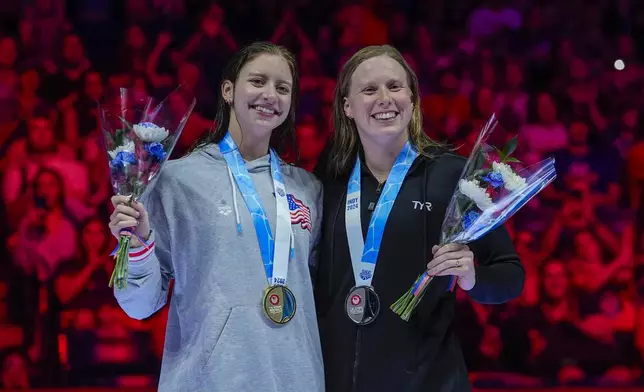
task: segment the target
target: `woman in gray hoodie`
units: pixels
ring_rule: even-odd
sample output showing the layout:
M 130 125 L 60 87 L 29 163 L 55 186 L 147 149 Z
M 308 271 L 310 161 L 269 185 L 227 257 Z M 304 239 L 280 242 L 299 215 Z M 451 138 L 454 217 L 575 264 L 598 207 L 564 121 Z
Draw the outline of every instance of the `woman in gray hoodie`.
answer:
M 324 391 L 324 376 L 310 271 L 315 263 L 315 250 L 320 235 L 322 187 L 319 181 L 305 170 L 285 164 L 278 155 L 288 143 L 294 143 L 294 125 L 298 88 L 298 73 L 293 55 L 284 48 L 268 43 L 253 43 L 236 53 L 224 70 L 214 131 L 204 137 L 189 155 L 165 164 L 154 187 L 140 202 L 128 208 L 126 196 L 113 196 L 115 209 L 109 224 L 112 234 L 118 237 L 123 229 L 135 228 L 136 234 L 148 243 L 145 247 L 133 235 L 127 288 L 115 291 L 116 299 L 127 314 L 136 319 L 147 318 L 166 304 L 170 279 L 174 280 L 159 387 L 159 391 L 272 391 L 279 392 Z

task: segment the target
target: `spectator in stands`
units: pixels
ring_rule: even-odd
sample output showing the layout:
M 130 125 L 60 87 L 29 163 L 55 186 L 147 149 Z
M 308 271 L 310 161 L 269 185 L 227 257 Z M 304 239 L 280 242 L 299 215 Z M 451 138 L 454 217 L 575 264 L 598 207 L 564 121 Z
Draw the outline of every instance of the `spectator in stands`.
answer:
M 63 190 L 67 198 L 66 202 L 73 211 L 74 217 L 81 220 L 90 213 L 83 203 L 88 193 L 88 183 L 87 168 L 76 160 L 76 151 L 65 143 L 56 141 L 50 120 L 42 115 L 38 115 L 30 118 L 27 122 L 27 137 L 15 141 L 9 148 L 7 153 L 8 167 L 3 177 L 3 200 L 11 215 L 10 224 L 16 228 L 16 220 L 20 218 L 29 204 L 24 202 L 29 199 L 30 191 L 35 183 L 36 176 L 43 167 L 47 168 L 56 172 L 56 176 L 62 178 L 61 190 Z
M 46 282 L 52 278 L 61 262 L 72 257 L 76 249 L 76 230 L 71 216 L 65 204 L 65 191 L 61 177 L 56 171 L 49 169 L 42 169 L 35 177 L 33 198 L 18 228 L 18 244 L 15 252 L 16 262 L 23 269 L 26 274 L 35 274 L 40 282 Z
M 590 192 L 594 206 L 602 206 L 615 207 L 621 195 L 621 189 L 619 185 L 619 170 L 621 166 L 619 162 L 619 156 L 617 152 L 612 146 L 596 145 L 591 144 L 590 137 L 590 132 L 588 124 L 582 121 L 575 121 L 570 126 L 567 146 L 555 154 L 558 177 L 557 183 L 559 191 L 572 190 Z M 561 185 L 565 182 L 565 186 Z
M 49 117 L 52 122 L 55 122 L 57 114 L 54 108 L 41 98 L 40 92 L 41 86 L 40 75 L 36 69 L 31 68 L 22 72 L 20 76 L 20 90 L 18 94 L 19 112 L 19 116 L 21 120 L 27 120 L 32 117 L 36 113 L 45 113 L 49 112 Z
M 146 36 L 140 25 L 130 25 L 125 32 L 125 38 L 122 44 L 118 58 L 120 62 L 118 68 L 118 72 L 137 73 L 144 73 L 146 69 L 146 63 L 150 50 Z
M 28 362 L 24 356 L 17 352 L 14 352 L 7 355 L 2 362 L 2 366 L 1 368 L 2 374 L 0 386 L 7 390 L 28 390 L 30 387 L 29 377 Z
M 526 122 L 527 116 L 529 96 L 524 90 L 524 80 L 523 71 L 520 64 L 512 60 L 507 60 L 505 64 L 505 77 L 501 89 L 496 96 L 494 103 L 494 108 L 497 112 L 506 107 L 510 108 L 518 118 L 521 124 Z
M 568 136 L 564 125 L 559 121 L 557 105 L 551 95 L 547 93 L 540 93 L 531 103 L 533 109 L 536 113 L 534 120 L 525 125 L 521 130 L 521 146 L 541 155 L 554 152 L 560 149 L 565 148 L 568 142 Z
M 68 33 L 63 39 L 61 55 L 53 61 L 49 61 L 45 68 L 47 72 L 45 83 L 48 99 L 55 101 L 62 99 L 82 89 L 82 77 L 84 73 L 91 68 L 91 64 L 85 53 L 84 45 L 80 36 L 73 33 Z

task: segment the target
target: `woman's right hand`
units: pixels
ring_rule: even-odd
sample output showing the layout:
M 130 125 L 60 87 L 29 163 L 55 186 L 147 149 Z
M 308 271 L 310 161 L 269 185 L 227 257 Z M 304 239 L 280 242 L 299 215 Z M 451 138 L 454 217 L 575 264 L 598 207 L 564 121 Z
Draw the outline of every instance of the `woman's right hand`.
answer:
M 125 196 L 115 195 L 110 199 L 114 207 L 114 211 L 111 216 L 109 226 L 112 235 L 118 239 L 122 232 L 127 233 L 125 229 L 132 228 L 138 236 L 147 241 L 150 235 L 150 227 L 148 213 L 142 204 L 135 201 L 128 207 L 129 196 Z M 136 236 L 133 236 L 130 241 L 131 247 L 138 247 L 142 245 Z

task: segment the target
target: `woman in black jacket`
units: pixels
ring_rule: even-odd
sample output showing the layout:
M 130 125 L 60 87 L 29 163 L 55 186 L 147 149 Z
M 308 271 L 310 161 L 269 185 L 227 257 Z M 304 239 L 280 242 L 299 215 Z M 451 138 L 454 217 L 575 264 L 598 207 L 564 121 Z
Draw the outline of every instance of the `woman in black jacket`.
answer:
M 335 138 L 327 157 L 321 161 L 318 173 L 324 180 L 324 222 L 322 248 L 316 275 L 316 300 L 325 365 L 327 392 L 356 391 L 470 391 L 470 386 L 462 353 L 452 325 L 456 303 L 453 288 L 457 285 L 478 302 L 490 304 L 502 303 L 521 295 L 525 274 L 507 231 L 501 226 L 470 246 L 451 244 L 438 248 L 439 234 L 446 208 L 466 161 L 431 140 L 423 133 L 417 77 L 398 51 L 389 45 L 363 48 L 349 59 L 340 73 L 334 103 Z M 389 308 L 426 268 L 434 277 L 410 321 L 404 321 Z

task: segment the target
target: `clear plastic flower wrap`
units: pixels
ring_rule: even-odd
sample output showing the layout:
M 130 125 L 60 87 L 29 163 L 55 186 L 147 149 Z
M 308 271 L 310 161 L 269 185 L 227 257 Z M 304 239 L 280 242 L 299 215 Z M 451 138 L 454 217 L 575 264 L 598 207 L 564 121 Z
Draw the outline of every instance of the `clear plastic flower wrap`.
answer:
M 502 149 L 489 145 L 487 141 L 498 124 L 494 114 L 483 127 L 461 174 L 446 211 L 440 234 L 439 246 L 451 243 L 467 244 L 479 239 L 492 230 L 503 224 L 532 198 L 556 178 L 554 158 L 549 158 L 528 167 L 522 167 L 519 160 L 512 156 L 517 146 L 517 137 L 508 141 Z M 433 278 L 425 271 L 416 280 L 409 290 L 391 306 L 392 310 L 407 322 L 422 299 L 429 284 Z
M 176 89 L 162 101 L 158 101 L 151 97 L 141 95 L 135 90 L 120 88 L 108 92 L 98 106 L 102 131 L 109 164 L 111 183 L 115 194 L 129 196 L 130 203 L 137 200 L 148 190 L 152 188 L 159 172 L 171 154 L 196 103 L 195 97 L 180 88 Z M 125 288 L 127 284 L 129 253 L 131 235 L 136 235 L 134 229 L 122 231 L 120 236 L 118 246 L 112 254 L 117 261 L 109 283 L 109 287 Z M 139 238 L 140 242 L 147 248 L 146 242 Z

